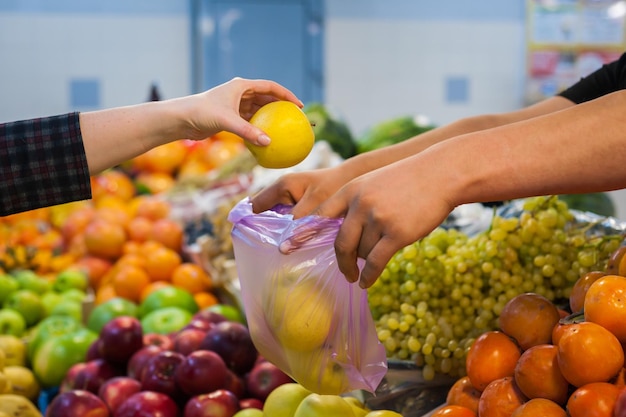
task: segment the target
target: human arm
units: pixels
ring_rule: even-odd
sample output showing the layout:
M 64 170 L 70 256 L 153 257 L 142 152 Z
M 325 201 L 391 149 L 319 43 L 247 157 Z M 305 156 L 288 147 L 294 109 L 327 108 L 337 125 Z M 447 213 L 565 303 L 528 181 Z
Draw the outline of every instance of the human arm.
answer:
M 420 153 L 360 176 L 347 184 L 321 204 L 312 214 L 330 217 L 345 217 L 335 243 L 339 268 L 351 283 L 359 279 L 356 258 L 364 258 L 366 262 L 360 277 L 360 286 L 368 287 L 376 280 L 394 253 L 405 246 L 422 238 L 439 225 L 456 206 L 466 203 L 505 200 L 540 195 L 607 191 L 626 186 L 626 157 L 619 152 L 626 138 L 626 89 L 585 103 L 525 120 L 455 137 L 432 146 Z
M 279 203 L 294 204 L 293 213 L 295 217 L 300 217 L 308 213 L 349 181 L 361 175 L 405 158 L 419 153 L 433 145 L 459 135 L 483 130 L 546 114 L 572 106 L 574 104 L 570 100 L 557 96 L 518 110 L 499 114 L 490 114 L 468 117 L 434 129 L 397 144 L 355 156 L 335 167 L 311 171 L 286 174 L 276 182 L 260 192 L 251 199 L 255 213 L 267 210 Z

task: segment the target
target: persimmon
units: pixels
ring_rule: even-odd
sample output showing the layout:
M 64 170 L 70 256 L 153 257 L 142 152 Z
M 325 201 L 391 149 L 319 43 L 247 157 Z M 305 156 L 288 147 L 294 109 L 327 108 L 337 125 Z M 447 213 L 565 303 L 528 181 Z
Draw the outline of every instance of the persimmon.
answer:
M 481 392 L 472 386 L 468 376 L 463 376 L 454 383 L 447 393 L 446 404 L 462 406 L 471 410 L 475 413 L 478 413 L 478 403 Z
M 165 218 L 154 221 L 148 235 L 148 239 L 156 241 L 173 250 L 181 251 L 184 237 L 184 230 L 182 225 L 173 219 Z
M 526 402 L 516 409 L 510 417 L 567 417 L 566 411 L 558 404 L 550 400 L 543 398 L 535 398 Z
M 171 209 L 170 203 L 158 196 L 148 195 L 143 195 L 136 198 L 136 200 L 132 202 L 135 207 L 135 215 L 138 216 L 146 217 L 152 221 L 168 217 L 170 213 Z
M 626 343 L 626 309 L 626 277 L 617 275 L 606 275 L 596 280 L 589 288 L 585 296 L 584 303 L 584 315 L 585 321 L 597 323 L 614 334 L 621 343 Z
M 570 417 L 613 417 L 613 412 L 620 389 L 614 385 L 606 382 L 596 382 L 583 385 L 577 389 L 571 394 L 567 403 L 567 410 Z
M 569 383 L 563 376 L 559 367 L 557 358 L 558 350 L 557 346 L 551 344 L 535 345 L 524 352 L 523 352 L 515 368 L 515 381 L 522 392 L 530 399 L 537 398 L 545 398 L 563 406 L 567 400 L 569 387 Z
M 142 243 L 149 239 L 153 225 L 153 221 L 146 217 L 141 216 L 137 216 L 131 219 L 130 219 L 126 227 L 127 231 L 128 237 L 131 241 L 136 242 Z
M 527 399 L 517 386 L 513 377 L 504 377 L 492 381 L 484 390 L 481 395 L 479 402 L 478 415 L 481 417 L 510 417 L 513 412 L 524 403 Z
M 569 299 L 570 310 L 574 313 L 582 311 L 584 304 L 585 295 L 592 284 L 601 277 L 608 275 L 606 272 L 600 271 L 590 271 L 580 277 L 574 284 L 571 291 Z
M 440 408 L 433 413 L 431 417 L 477 417 L 476 413 L 469 409 L 465 407 L 456 405 L 447 405 Z
M 201 266 L 194 263 L 184 262 L 179 265 L 174 269 L 170 280 L 173 285 L 180 287 L 194 294 L 210 289 L 213 284 L 209 275 Z
M 513 376 L 516 364 L 521 355 L 521 350 L 514 340 L 504 333 L 496 330 L 483 333 L 474 341 L 470 348 L 466 357 L 466 368 L 467 374 L 473 387 L 480 391 L 484 390 L 488 384 L 497 379 L 508 376 Z
M 135 265 L 128 264 L 128 265 L 121 266 L 113 276 L 111 283 L 117 295 L 134 302 L 140 302 L 140 297 L 143 290 L 150 282 L 150 279 L 148 275 L 142 268 Z
M 116 223 L 99 219 L 96 219 L 87 225 L 83 233 L 84 242 L 87 252 L 91 255 L 100 257 L 111 260 L 120 257 L 123 251 L 123 246 L 127 238 L 124 227 Z
M 611 254 L 607 263 L 605 270 L 607 274 L 613 274 L 622 275 L 620 272 L 620 264 L 626 253 L 626 246 L 621 246 Z
M 516 296 L 506 303 L 498 319 L 499 326 L 502 331 L 516 340 L 520 347 L 525 350 L 535 345 L 549 343 L 551 340 L 552 330 L 554 326 L 560 319 L 560 315 L 557 308 L 550 300 L 543 296 L 535 293 L 524 293 Z
M 567 331 L 563 334 L 558 343 L 558 350 L 557 359 L 561 372 L 567 381 L 576 387 L 595 382 L 605 382 L 615 377 L 624 365 L 624 352 L 621 344 L 615 335 L 603 327 L 593 322 L 581 322 L 579 323 L 571 324 Z
M 149 276 L 152 281 L 170 281 L 174 271 L 182 262 L 181 256 L 175 251 L 166 247 L 162 247 L 146 255 L 144 267 Z

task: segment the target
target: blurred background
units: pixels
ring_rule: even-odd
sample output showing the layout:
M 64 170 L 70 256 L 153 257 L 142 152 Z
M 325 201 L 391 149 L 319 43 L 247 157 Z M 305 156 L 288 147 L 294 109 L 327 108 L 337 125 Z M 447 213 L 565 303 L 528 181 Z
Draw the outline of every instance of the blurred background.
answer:
M 306 103 L 321 102 L 347 123 L 356 136 L 380 121 L 404 115 L 424 115 L 436 126 L 471 115 L 512 110 L 553 94 L 617 56 L 624 50 L 624 1 L 604 0 L 313 0 L 0 0 L 0 121 L 134 104 L 154 98 L 166 99 L 201 91 L 236 76 L 275 79 L 291 89 Z M 620 219 L 626 219 L 626 191 L 613 192 Z

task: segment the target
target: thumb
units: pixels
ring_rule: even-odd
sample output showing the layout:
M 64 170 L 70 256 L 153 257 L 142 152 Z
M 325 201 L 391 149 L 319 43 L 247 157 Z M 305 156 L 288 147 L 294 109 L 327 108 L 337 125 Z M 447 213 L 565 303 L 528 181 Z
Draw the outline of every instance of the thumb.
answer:
M 236 118 L 228 121 L 226 130 L 239 136 L 248 142 L 255 145 L 264 146 L 268 145 L 270 142 L 269 136 L 264 131 L 237 116 Z

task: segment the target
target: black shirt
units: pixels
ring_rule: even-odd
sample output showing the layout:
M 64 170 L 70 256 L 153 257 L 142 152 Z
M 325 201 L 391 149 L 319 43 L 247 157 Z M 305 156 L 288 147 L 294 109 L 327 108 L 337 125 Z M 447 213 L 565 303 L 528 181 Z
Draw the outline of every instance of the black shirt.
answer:
M 619 59 L 610 63 L 604 65 L 599 69 L 558 94 L 559 95 L 577 104 L 598 98 L 602 96 L 622 89 L 626 89 L 626 53 L 623 53 Z

